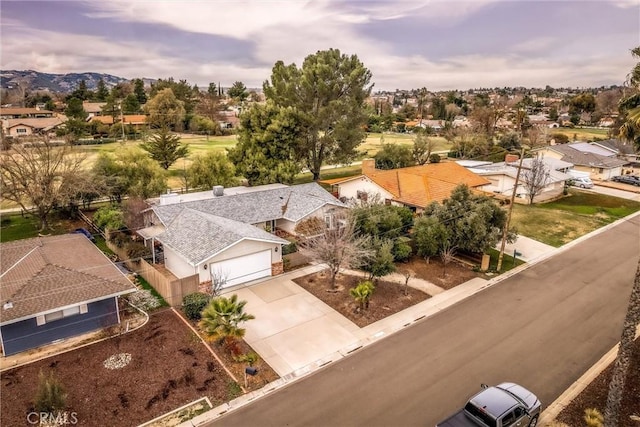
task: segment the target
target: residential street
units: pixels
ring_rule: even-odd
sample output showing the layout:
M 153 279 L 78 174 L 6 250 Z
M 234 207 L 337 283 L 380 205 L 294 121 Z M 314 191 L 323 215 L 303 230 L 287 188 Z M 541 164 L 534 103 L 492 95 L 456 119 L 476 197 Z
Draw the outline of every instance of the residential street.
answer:
M 640 249 L 640 215 L 581 242 L 429 318 L 360 350 L 352 355 L 265 397 L 229 413 L 208 425 L 239 426 L 357 426 L 392 426 L 433 425 L 460 407 L 469 396 L 477 391 L 481 382 L 492 384 L 504 381 L 518 382 L 537 393 L 545 407 L 557 397 L 618 341 Z

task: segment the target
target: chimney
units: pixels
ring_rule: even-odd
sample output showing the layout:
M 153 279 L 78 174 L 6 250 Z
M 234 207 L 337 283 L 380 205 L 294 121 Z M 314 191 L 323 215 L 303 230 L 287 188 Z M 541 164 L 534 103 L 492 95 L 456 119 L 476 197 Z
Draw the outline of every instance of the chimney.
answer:
M 505 163 L 511 163 L 515 162 L 519 160 L 519 155 L 515 154 L 507 154 L 505 157 Z
M 375 159 L 364 159 L 362 162 L 362 174 L 366 175 L 369 174 L 374 173 L 375 169 L 376 171 L 375 164 Z

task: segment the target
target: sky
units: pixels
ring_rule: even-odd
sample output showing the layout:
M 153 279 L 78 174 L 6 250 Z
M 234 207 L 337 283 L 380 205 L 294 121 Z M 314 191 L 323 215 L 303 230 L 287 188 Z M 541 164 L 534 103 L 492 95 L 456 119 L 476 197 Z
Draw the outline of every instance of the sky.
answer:
M 375 91 L 426 87 L 430 91 L 496 87 L 596 87 L 622 84 L 638 59 L 631 56 L 631 49 L 640 45 L 640 0 L 249 0 L 120 0 L 60 1 L 0 0 L 0 65 L 3 70 L 33 70 L 50 73 L 89 72 L 107 73 L 126 78 L 172 78 L 205 87 L 211 82 L 227 87 L 239 80 L 250 88 L 259 88 L 267 80 L 276 61 L 301 66 L 306 56 L 334 47 L 349 55 L 355 54 L 371 72 Z

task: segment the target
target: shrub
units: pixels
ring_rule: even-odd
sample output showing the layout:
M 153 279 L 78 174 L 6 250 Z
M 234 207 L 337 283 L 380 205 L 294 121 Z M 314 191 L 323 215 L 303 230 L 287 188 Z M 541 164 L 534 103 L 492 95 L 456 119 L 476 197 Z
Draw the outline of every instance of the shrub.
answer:
M 47 377 L 41 370 L 39 376 L 38 390 L 35 400 L 35 407 L 36 411 L 50 413 L 58 410 L 62 410 L 65 408 L 67 395 L 61 382 L 57 379 L 51 371 Z
M 111 205 L 109 206 L 104 206 L 97 210 L 94 215 L 93 220 L 96 225 L 102 229 L 117 230 L 121 229 L 125 227 L 124 219 L 122 210 L 117 206 Z
M 127 296 L 128 301 L 135 306 L 145 311 L 149 311 L 159 307 L 163 304 L 153 295 L 151 291 L 142 289 L 132 293 Z
M 201 319 L 201 313 L 210 301 L 210 296 L 207 294 L 199 292 L 195 292 L 184 296 L 183 301 L 183 311 L 186 317 L 191 320 L 195 321 Z
M 429 160 L 430 163 L 440 163 L 441 159 L 440 155 L 436 153 L 434 153 L 430 155 Z
M 282 249 L 282 255 L 287 255 L 292 253 L 297 252 L 297 246 L 295 242 L 292 242 L 288 244 L 283 246 Z
M 394 240 L 394 245 L 392 251 L 393 256 L 395 261 L 402 262 L 408 260 L 412 252 L 412 248 L 409 243 L 411 239 L 404 237 L 400 237 Z

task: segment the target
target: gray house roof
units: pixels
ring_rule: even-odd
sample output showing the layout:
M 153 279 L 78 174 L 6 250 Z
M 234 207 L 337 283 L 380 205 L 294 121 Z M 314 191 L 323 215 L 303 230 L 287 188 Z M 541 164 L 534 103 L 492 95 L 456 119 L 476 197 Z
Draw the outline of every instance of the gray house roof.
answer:
M 573 165 L 583 166 L 605 168 L 613 168 L 625 165 L 628 162 L 612 157 L 605 156 L 590 152 L 584 152 L 572 147 L 570 143 L 566 145 L 555 145 L 548 148 L 562 154 L 562 160 L 568 162 L 575 164 Z
M 0 265 L 2 273 L 0 277 L 0 314 L 1 324 L 10 323 L 60 309 L 64 307 L 107 298 L 135 291 L 135 287 L 113 263 L 92 243 L 84 235 L 78 234 L 32 238 L 0 244 Z
M 196 265 L 220 252 L 226 248 L 245 239 L 285 244 L 289 242 L 254 226 L 234 220 L 202 212 L 180 205 L 172 205 L 181 209 L 166 227 L 166 231 L 155 238 L 164 245 L 173 249 L 180 254 L 192 265 Z
M 219 217 L 231 219 L 248 224 L 254 224 L 277 219 L 285 219 L 296 222 L 318 209 L 327 204 L 343 207 L 347 206 L 338 200 L 316 183 L 305 184 L 248 193 L 217 197 L 206 200 L 201 200 L 153 207 L 152 209 L 165 226 L 171 222 L 183 209 L 187 208 Z
M 636 154 L 632 143 L 620 140 L 621 139 L 610 139 L 608 140 L 598 141 L 590 143 L 593 145 L 597 145 L 605 148 L 609 150 L 618 155 L 634 155 Z

